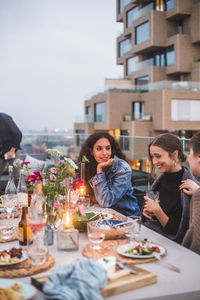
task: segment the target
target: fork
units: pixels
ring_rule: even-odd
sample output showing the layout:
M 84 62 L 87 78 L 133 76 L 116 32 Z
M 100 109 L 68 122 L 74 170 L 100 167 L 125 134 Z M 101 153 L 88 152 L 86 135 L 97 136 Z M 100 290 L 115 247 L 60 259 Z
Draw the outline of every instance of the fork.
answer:
M 169 263 L 165 261 L 161 260 L 161 258 L 159 254 L 154 252 L 153 251 L 153 256 L 162 264 L 173 271 L 178 272 L 176 273 L 181 273 L 181 270 L 177 267 L 176 266 Z

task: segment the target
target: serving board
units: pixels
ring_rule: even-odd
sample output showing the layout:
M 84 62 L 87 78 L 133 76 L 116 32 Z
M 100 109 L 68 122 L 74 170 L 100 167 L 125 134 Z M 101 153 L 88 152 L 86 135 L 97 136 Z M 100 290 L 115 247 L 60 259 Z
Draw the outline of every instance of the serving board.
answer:
M 136 274 L 129 274 L 117 279 L 116 281 L 110 282 L 102 289 L 101 288 L 101 293 L 104 298 L 115 295 L 132 290 L 146 286 L 157 282 L 157 275 L 138 267 L 131 265 L 127 265 L 137 272 Z M 45 273 L 47 274 L 40 275 L 36 275 L 31 277 L 31 283 L 36 287 L 42 291 L 42 288 L 44 284 L 50 275 L 50 273 Z

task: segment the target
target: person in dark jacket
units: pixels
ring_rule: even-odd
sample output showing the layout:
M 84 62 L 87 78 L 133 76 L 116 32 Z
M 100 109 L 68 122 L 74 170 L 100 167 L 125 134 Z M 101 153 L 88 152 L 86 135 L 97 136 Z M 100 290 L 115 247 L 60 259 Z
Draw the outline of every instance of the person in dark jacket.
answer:
M 160 173 L 159 177 L 155 181 L 151 187 L 151 191 L 159 191 L 159 200 L 155 201 L 146 196 L 144 197 L 145 201 L 143 212 L 144 225 L 181 244 L 189 225 L 189 209 L 191 196 L 186 194 L 180 190 L 181 181 L 189 179 L 195 180 L 192 174 L 188 168 L 182 166 L 182 162 L 186 161 L 186 157 L 183 152 L 182 144 L 179 138 L 172 134 L 166 133 L 155 137 L 149 146 L 149 155 L 153 165 L 156 166 Z
M 191 195 L 192 197 L 190 204 L 190 221 L 189 228 L 186 233 L 184 237 L 182 245 L 199 254 L 200 254 L 200 186 L 192 180 L 188 179 L 183 181 L 180 188 L 186 195 Z M 190 153 L 188 157 L 188 160 L 192 173 L 197 176 L 200 176 L 200 132 L 198 132 L 193 136 L 189 142 Z
M 4 113 L 0 113 L 0 177 L 4 171 L 5 168 L 7 163 L 12 164 L 14 160 L 17 155 L 17 152 L 20 148 L 20 143 L 22 138 L 22 134 L 21 132 L 13 120 L 10 116 Z

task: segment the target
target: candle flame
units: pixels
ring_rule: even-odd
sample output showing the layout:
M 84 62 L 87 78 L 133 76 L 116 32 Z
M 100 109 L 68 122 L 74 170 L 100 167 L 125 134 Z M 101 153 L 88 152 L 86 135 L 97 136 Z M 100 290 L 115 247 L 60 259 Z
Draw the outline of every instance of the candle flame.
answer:
M 85 186 L 83 184 L 80 188 L 79 195 L 81 196 L 85 196 Z
M 66 228 L 70 228 L 72 226 L 72 222 L 69 211 L 68 210 L 64 216 L 63 221 L 63 226 Z

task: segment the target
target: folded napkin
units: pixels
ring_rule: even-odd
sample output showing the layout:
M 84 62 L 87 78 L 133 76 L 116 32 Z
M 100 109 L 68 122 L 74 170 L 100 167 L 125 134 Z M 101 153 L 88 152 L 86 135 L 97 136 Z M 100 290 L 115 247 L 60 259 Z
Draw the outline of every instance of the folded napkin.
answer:
M 48 279 L 43 288 L 43 291 L 46 297 L 50 299 L 67 300 L 102 300 L 99 289 L 104 287 L 107 281 L 107 274 L 106 270 L 102 267 L 98 261 L 93 259 L 85 259 L 73 262 L 68 265 L 59 267 L 56 270 Z

